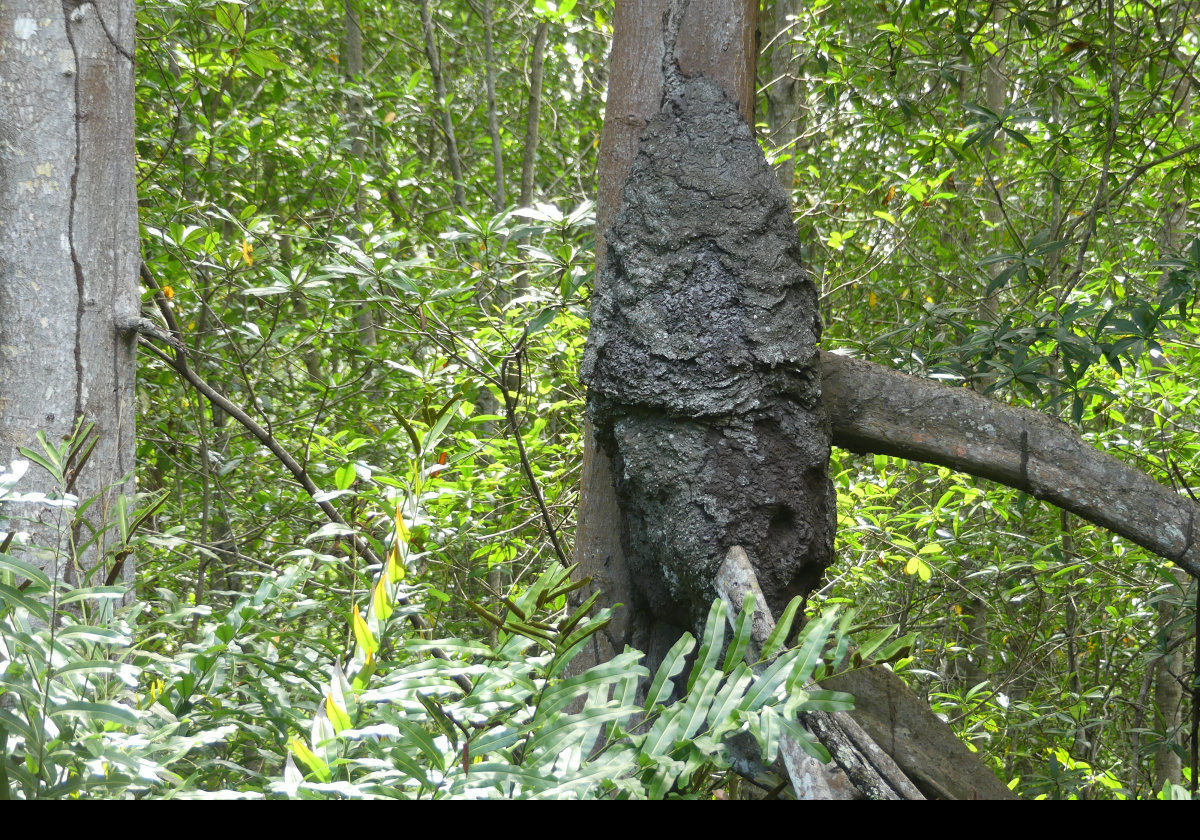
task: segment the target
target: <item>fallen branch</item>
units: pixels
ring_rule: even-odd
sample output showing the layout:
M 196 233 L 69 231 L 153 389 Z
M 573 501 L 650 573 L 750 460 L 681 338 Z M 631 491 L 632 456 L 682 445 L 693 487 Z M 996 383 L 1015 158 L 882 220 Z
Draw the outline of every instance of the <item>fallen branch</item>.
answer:
M 839 674 L 805 688 L 844 691 L 855 695 L 855 710 L 840 713 L 806 712 L 800 721 L 829 751 L 834 761 L 824 765 L 802 752 L 796 743 L 782 739 L 781 754 L 798 799 L 1013 799 L 1017 797 L 959 739 L 951 727 L 941 719 L 895 673 L 880 665 L 870 665 Z M 746 658 L 756 660 L 762 644 L 774 628 L 774 620 L 765 606 L 754 570 L 741 547 L 732 547 L 717 574 L 716 586 L 733 617 L 740 608 L 748 591 L 756 596 L 751 626 L 753 641 Z
M 780 750 L 797 797 L 803 799 L 850 799 L 862 797 L 875 800 L 919 800 L 925 798 L 884 751 L 847 715 L 822 712 L 806 712 L 800 717 L 805 726 L 827 748 L 834 760 L 829 764 L 822 764 L 806 754 L 796 742 L 786 735 L 781 738 Z M 751 631 L 752 644 L 747 653 L 748 662 L 758 661 L 758 652 L 776 626 L 745 550 L 734 545 L 728 552 L 715 581 L 717 590 L 726 604 L 731 618 L 740 610 L 747 594 L 755 595 Z

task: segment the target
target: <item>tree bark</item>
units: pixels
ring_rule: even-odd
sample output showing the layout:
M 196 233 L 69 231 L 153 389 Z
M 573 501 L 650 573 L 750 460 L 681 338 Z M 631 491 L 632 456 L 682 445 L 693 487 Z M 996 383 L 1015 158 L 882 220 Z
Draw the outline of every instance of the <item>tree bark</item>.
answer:
M 1183 687 L 1186 678 L 1184 656 L 1186 628 L 1179 620 L 1179 609 L 1188 589 L 1182 575 L 1175 569 L 1178 586 L 1163 594 L 1157 606 L 1158 642 L 1164 652 L 1153 662 L 1155 729 L 1161 731 L 1163 740 L 1155 747 L 1153 758 L 1153 782 L 1155 791 L 1161 791 L 1166 784 L 1182 784 L 1182 760 L 1176 749 L 1182 735 Z
M 363 83 L 362 75 L 364 71 L 361 18 L 361 11 L 358 0 L 345 0 L 343 5 L 346 46 L 345 77 L 352 89 L 349 100 L 349 126 L 354 135 L 351 144 L 351 154 L 360 164 L 366 156 L 367 147 L 363 134 L 365 129 L 362 118 L 363 110 L 360 89 L 352 87 Z M 370 302 L 366 300 L 356 312 L 356 321 L 360 340 L 363 346 L 374 347 L 377 343 L 375 319 Z M 354 187 L 354 211 L 356 224 L 361 226 L 363 215 L 362 187 L 357 178 Z
M 530 84 L 526 131 L 523 153 L 521 180 L 520 203 L 523 207 L 531 206 L 536 172 L 537 149 L 539 141 L 541 107 L 546 43 L 549 25 L 547 21 L 541 19 L 537 26 L 531 54 L 530 69 Z
M 802 8 L 801 0 L 774 0 L 762 26 L 770 38 L 768 67 L 771 75 L 766 87 L 767 119 L 770 142 L 777 154 L 787 157 L 776 164 L 776 171 L 782 185 L 790 194 L 794 187 L 796 161 L 795 156 L 799 146 L 799 139 L 804 128 L 806 111 L 803 85 L 796 74 L 799 69 L 800 56 L 793 30 Z
M 495 183 L 495 191 L 493 195 L 493 207 L 497 213 L 502 212 L 507 204 L 507 197 L 503 156 L 496 99 L 496 62 L 494 52 L 494 27 L 493 0 L 482 0 L 481 13 L 484 25 L 486 86 L 488 113 L 488 129 L 492 147 Z
M 78 420 L 92 424 L 98 443 L 71 487 L 51 487 L 47 475 L 33 469 L 18 489 L 51 493 L 70 491 L 82 500 L 97 499 L 85 515 L 94 529 L 112 525 L 117 497 L 134 492 L 134 333 L 117 328 L 137 318 L 138 228 L 136 197 L 133 96 L 134 3 L 130 0 L 104 0 L 83 4 L 33 0 L 23 4 L 0 4 L 0 217 L 0 465 L 7 467 L 22 447 L 39 448 L 34 434 L 40 430 L 56 446 L 71 436 Z M 46 559 L 55 574 L 74 583 L 78 569 L 62 562 L 70 557 L 61 532 L 61 509 L 5 504 L 9 527 L 32 531 L 37 540 L 59 549 Z M 109 539 L 102 539 L 77 558 L 83 569 L 98 562 Z M 133 564 L 127 560 L 121 575 L 128 580 Z M 29 516 L 37 525 L 17 520 Z
M 869 362 L 822 352 L 824 396 L 835 445 L 859 453 L 881 453 L 944 466 L 1014 487 L 1106 528 L 1171 561 L 1193 576 L 1200 576 L 1200 506 L 1082 440 L 1068 425 L 1035 411 L 1008 406 L 970 391 L 908 376 Z

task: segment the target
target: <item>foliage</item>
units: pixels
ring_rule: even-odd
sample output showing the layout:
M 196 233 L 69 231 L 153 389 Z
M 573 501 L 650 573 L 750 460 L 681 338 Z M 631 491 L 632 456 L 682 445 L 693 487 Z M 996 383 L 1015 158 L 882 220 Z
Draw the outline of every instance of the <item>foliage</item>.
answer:
M 1198 442 L 1193 420 L 1197 289 L 1195 63 L 1199 45 L 1190 4 L 973 2 L 857 3 L 779 3 L 794 11 L 794 28 L 781 37 L 796 55 L 788 71 L 800 89 L 795 143 L 783 124 L 766 126 L 794 164 L 797 220 L 824 293 L 828 342 L 894 366 L 1053 413 L 1088 439 L 1184 493 L 1195 494 Z M 1152 757 L 1164 745 L 1186 759 L 1187 703 L 1156 709 L 1154 669 L 1166 658 L 1186 695 L 1196 666 L 1182 667 L 1178 653 L 1193 646 L 1195 593 L 1167 563 L 1015 491 L 888 457 L 860 458 L 834 451 L 842 564 L 834 572 L 833 599 L 865 607 L 879 627 L 893 623 L 919 637 L 906 671 L 912 683 L 1025 795 L 1056 791 L 1084 797 L 1155 794 Z
M 726 657 L 726 606 L 716 600 L 685 685 L 676 684 L 697 644 L 689 634 L 673 646 L 642 702 L 637 695 L 647 672 L 635 650 L 573 676 L 566 676 L 574 655 L 608 621 L 608 610 L 592 615 L 595 596 L 571 611 L 565 596 L 581 585 L 554 566 L 507 605 L 505 619 L 474 606 L 501 630 L 493 644 L 455 638 L 432 641 L 410 631 L 385 646 L 387 619 L 419 613 L 412 591 L 401 593 L 393 562 L 379 572 L 379 586 L 368 595 L 367 619 L 353 611 L 352 682 L 335 653 L 331 679 L 314 692 L 313 677 L 330 659 L 288 628 L 307 612 L 303 589 L 312 579 L 313 564 L 295 563 L 280 575 L 265 575 L 254 593 L 199 629 L 196 642 L 153 652 L 150 645 L 187 631 L 185 619 L 204 610 L 179 610 L 150 618 L 146 605 L 115 610 L 126 590 L 118 586 L 66 587 L 14 553 L 0 556 L 6 580 L 0 587 L 0 697 L 0 731 L 0 798 L 35 798 L 284 794 L 291 797 L 510 798 L 655 798 L 708 795 L 730 767 L 729 737 L 744 729 L 754 737 L 766 763 L 773 761 L 785 734 L 828 761 L 820 745 L 795 721 L 798 711 L 849 708 L 846 695 L 807 689 L 834 624 L 834 612 L 801 632 L 797 646 L 752 669 L 733 652 L 746 651 L 752 622 L 739 619 Z M 71 444 L 28 455 L 50 469 L 64 463 Z M 18 500 L 11 490 L 24 466 L 4 475 L 2 500 Z M 76 507 L 75 500 L 22 498 L 22 502 Z M 298 710 L 316 708 L 307 727 Z
M 604 618 L 563 604 L 559 549 L 573 543 L 583 396 L 577 380 L 591 282 L 593 205 L 612 4 L 454 0 L 430 4 L 445 93 L 440 95 L 414 3 L 152 1 L 138 4 L 138 139 L 146 314 L 176 318 L 192 370 L 249 414 L 299 465 L 344 522 L 332 523 L 258 439 L 200 396 L 149 346 L 142 351 L 138 402 L 140 507 L 112 518 L 121 535 L 104 569 L 137 553 L 133 601 L 103 580 L 65 577 L 87 535 L 68 526 L 86 500 L 28 499 L 59 505 L 54 574 L 36 572 L 18 541 L 0 553 L 0 792 L 15 796 L 340 796 L 551 795 L 606 796 L 701 795 L 730 760 L 719 748 L 721 726 L 753 726 L 768 749 L 788 719 L 760 706 L 725 717 L 762 679 L 729 662 L 664 673 L 656 703 L 634 703 L 635 653 L 581 676 L 564 676 L 577 636 Z M 800 102 L 790 121 L 762 127 L 768 154 L 793 168 L 795 217 L 823 295 L 826 345 L 1056 414 L 1092 442 L 1188 493 L 1200 453 L 1193 384 L 1200 374 L 1193 315 L 1200 265 L 1195 221 L 1197 31 L 1191 4 L 773 0 L 792 20 L 788 33 L 763 32 L 766 51 L 793 50 L 786 76 L 763 73 L 764 92 L 795 79 Z M 892 665 L 1023 796 L 1186 798 L 1187 769 L 1165 784 L 1154 779 L 1155 753 L 1184 753 L 1190 700 L 1157 709 L 1155 668 L 1170 663 L 1185 694 L 1195 677 L 1176 655 L 1193 644 L 1195 590 L 1167 563 L 1021 494 L 947 471 L 834 451 L 840 558 L 810 610 L 847 604 L 858 625 L 836 633 L 898 654 Z M 537 141 L 525 142 L 538 28 L 548 32 Z M 25 457 L 60 477 L 82 450 L 49 443 Z M 456 133 L 464 200 L 457 199 L 442 112 Z M 350 9 L 357 12 L 365 62 L 349 71 Z M 517 199 L 523 167 L 530 167 L 531 198 Z M 17 472 L 0 480 L 11 506 Z M 785 702 L 832 702 L 790 691 Z

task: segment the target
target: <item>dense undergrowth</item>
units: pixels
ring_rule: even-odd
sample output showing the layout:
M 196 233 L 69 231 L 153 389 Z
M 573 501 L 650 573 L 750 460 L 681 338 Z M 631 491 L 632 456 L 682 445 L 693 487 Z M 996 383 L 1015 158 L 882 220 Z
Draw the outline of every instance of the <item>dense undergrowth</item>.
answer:
M 803 693 L 804 680 L 852 641 L 895 645 L 894 666 L 1021 795 L 1072 798 L 1187 796 L 1195 589 L 1167 562 L 1021 494 L 937 468 L 833 452 L 839 503 L 838 561 L 813 599 L 807 639 L 760 676 L 720 650 L 726 618 L 717 606 L 691 666 L 676 651 L 645 700 L 634 698 L 637 653 L 569 678 L 566 661 L 607 613 L 571 610 L 564 595 L 581 458 L 582 393 L 576 373 L 584 342 L 594 249 L 593 204 L 611 11 L 567 2 L 430 4 L 439 70 L 431 70 L 422 18 L 413 4 L 182 1 L 139 4 L 138 125 L 146 313 L 170 312 L 181 327 L 193 370 L 250 415 L 303 469 L 345 524 L 327 519 L 258 437 L 197 394 L 150 348 L 140 358 L 138 504 L 114 514 L 115 553 L 137 558 L 136 588 L 36 571 L 16 540 L 0 556 L 0 796 L 704 796 L 727 785 L 731 755 L 719 745 L 729 726 L 746 727 L 770 757 L 798 704 L 835 707 L 846 698 Z M 945 3 L 816 3 L 785 3 L 794 28 L 765 38 L 763 92 L 794 78 L 801 106 L 760 126 L 767 153 L 791 174 L 797 222 L 823 295 L 826 345 L 1047 411 L 1181 492 L 1192 492 L 1200 449 L 1192 384 L 1200 373 L 1193 310 L 1200 270 L 1194 223 L 1196 30 L 1185 5 Z M 69 525 L 78 508 L 50 498 L 63 517 L 59 545 L 43 546 L 63 573 L 88 541 Z M 28 469 L 62 470 L 72 456 L 69 444 L 45 444 Z M 773 50 L 791 49 L 787 79 L 766 72 Z M 537 64 L 545 64 L 538 118 L 528 125 Z M 19 467 L 6 465 L 1 492 L 20 494 Z M 349 48 L 361 28 L 363 61 Z

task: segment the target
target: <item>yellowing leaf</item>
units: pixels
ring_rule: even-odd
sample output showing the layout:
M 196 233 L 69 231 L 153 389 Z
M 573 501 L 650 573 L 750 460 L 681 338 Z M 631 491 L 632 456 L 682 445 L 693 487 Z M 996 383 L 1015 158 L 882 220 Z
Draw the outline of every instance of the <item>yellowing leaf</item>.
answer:
M 352 722 L 347 712 L 338 705 L 332 694 L 327 693 L 325 700 L 325 708 L 331 724 L 332 724 L 335 734 L 351 727 Z
M 293 738 L 289 746 L 293 755 L 297 757 L 316 774 L 321 781 L 328 781 L 330 774 L 329 766 L 325 761 L 316 755 L 298 738 Z
M 393 584 L 402 581 L 405 576 L 405 566 L 400 557 L 399 542 L 394 542 L 388 555 L 387 568 L 386 573 L 388 582 Z
M 247 266 L 253 266 L 254 262 L 253 253 L 253 245 L 246 240 L 243 240 L 240 250 L 241 252 L 241 258 Z
M 401 540 L 407 543 L 410 538 L 410 533 L 404 521 L 401 507 L 398 503 L 395 510 L 394 524 L 395 526 L 395 534 L 397 541 Z
M 374 613 L 377 619 L 381 622 L 386 621 L 394 611 L 391 599 L 387 591 L 387 575 L 380 575 L 373 593 L 373 603 Z
M 355 638 L 360 650 L 366 652 L 368 661 L 371 654 L 379 651 L 379 644 L 356 607 L 352 612 L 352 625 Z
M 930 580 L 932 573 L 932 568 L 918 557 L 910 557 L 906 563 L 905 568 L 905 573 L 911 575 L 915 574 L 924 582 Z
M 390 124 L 395 121 L 397 116 L 395 112 L 388 112 L 385 116 L 383 120 L 384 124 Z
M 162 291 L 165 298 L 169 300 L 173 299 L 175 294 L 172 286 L 166 285 L 162 287 Z
M 868 299 L 869 306 L 873 308 L 878 305 L 878 297 L 874 291 L 870 291 Z

